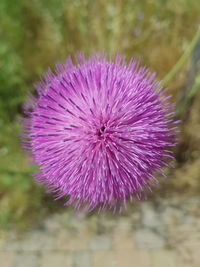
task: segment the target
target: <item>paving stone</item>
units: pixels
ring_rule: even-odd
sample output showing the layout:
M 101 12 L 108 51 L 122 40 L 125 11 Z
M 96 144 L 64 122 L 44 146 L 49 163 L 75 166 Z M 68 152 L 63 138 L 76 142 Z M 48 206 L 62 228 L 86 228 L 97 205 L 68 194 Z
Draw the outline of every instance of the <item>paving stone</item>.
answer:
M 21 250 L 26 251 L 42 251 L 40 250 L 46 251 L 44 250 L 48 251 L 54 249 L 55 243 L 55 238 L 50 233 L 46 232 L 36 231 L 31 232 L 33 233 L 28 234 L 21 244 Z
M 100 234 L 111 233 L 116 226 L 116 223 L 118 226 L 118 221 L 117 221 L 112 218 L 112 219 L 105 216 L 103 217 L 102 215 L 100 222 L 100 224 L 98 219 L 97 228 L 97 232 Z M 100 228 L 102 229 L 99 229 Z
M 113 249 L 116 250 L 125 250 L 127 249 L 132 250 L 130 249 L 134 250 L 135 248 L 135 244 L 131 234 L 129 233 L 131 232 L 123 233 L 125 232 L 114 231 L 112 240 L 113 242 Z
M 60 230 L 61 226 L 61 223 L 59 222 L 59 218 L 56 214 L 55 216 L 52 216 L 46 219 L 44 223 L 45 228 L 48 232 L 52 232 L 53 233 Z
M 34 254 L 36 253 L 27 252 L 24 252 L 20 253 L 16 255 L 13 267 L 38 267 L 39 259 L 38 255 Z
M 168 205 L 159 215 L 163 223 L 163 224 L 168 225 L 173 225 L 180 224 L 184 223 L 185 219 L 185 213 L 183 209 L 172 207 Z
M 21 246 L 22 240 L 19 240 L 17 237 L 16 233 L 11 231 L 7 236 L 6 240 L 4 240 L 4 242 L 2 244 L 1 250 L 4 251 L 17 251 L 21 250 Z
M 96 235 L 98 236 L 94 236 L 91 240 L 90 245 L 90 249 L 93 250 L 107 250 L 111 249 L 111 237 L 106 235 Z
M 101 266 L 108 267 L 118 267 L 116 255 L 117 254 L 112 251 L 94 251 L 92 254 L 92 267 L 103 267 Z
M 16 238 L 18 237 L 13 237 L 12 239 L 8 239 L 5 243 L 3 247 L 4 250 L 7 251 L 33 251 L 50 250 L 54 248 L 54 237 L 50 234 L 46 232 L 36 231 L 34 231 L 27 234 L 21 239 Z
M 91 256 L 89 252 L 77 252 L 75 253 L 74 254 L 74 265 L 72 266 L 77 267 L 94 267 L 91 264 Z
M 121 218 L 123 219 L 119 219 L 116 223 L 115 227 L 115 231 L 126 233 L 130 233 L 132 227 L 131 222 L 131 221 L 126 218 Z
M 86 250 L 88 247 L 89 240 L 90 236 L 87 232 L 83 232 L 71 234 L 68 230 L 64 229 L 62 229 L 58 234 L 57 238 L 55 243 L 56 249 L 61 250 L 75 251 Z
M 47 253 L 43 253 L 41 256 L 39 267 L 73 267 L 73 257 L 71 253 L 55 252 L 45 252 Z
M 159 220 L 158 215 L 154 209 L 152 203 L 150 203 L 146 202 L 148 203 L 143 203 L 141 206 L 141 211 L 142 217 L 141 215 L 142 223 L 144 226 L 145 227 L 150 227 L 150 228 L 158 226 L 158 222 Z
M 6 252 L 0 252 L 0 266 L 5 267 L 13 267 L 14 262 L 16 254 L 15 252 L 8 252 L 4 251 Z
M 142 251 L 122 250 L 124 251 L 118 251 L 118 254 L 117 252 L 116 257 L 117 267 L 132 267 L 136 266 L 147 267 L 151 267 L 151 260 L 150 256 L 148 252 Z M 163 265 L 159 266 L 161 267 Z
M 176 248 L 177 247 L 187 246 L 188 247 L 193 246 L 200 244 L 200 232 L 196 226 L 194 225 L 182 224 L 184 225 L 174 225 L 169 228 L 168 233 L 168 244 L 172 247 Z
M 177 256 L 177 266 L 186 267 L 197 267 L 193 265 L 191 265 L 191 260 L 185 260 L 185 256 L 183 257 Z M 200 265 L 196 266 L 199 267 L 199 266 Z
M 200 242 L 198 243 L 194 242 L 194 244 L 190 243 L 186 246 L 180 247 L 177 254 L 178 262 L 177 266 L 188 267 L 199 267 L 200 265 Z
M 137 224 L 133 224 L 133 214 L 126 217 L 121 215 L 114 220 L 108 222 L 106 214 L 99 222 L 99 215 L 85 218 L 81 215 L 73 218 L 73 214 L 63 215 L 61 214 L 50 217 L 42 224 L 43 228 L 39 228 L 28 233 L 22 238 L 18 239 L 15 232 L 11 231 L 2 238 L 0 231 L 0 267 L 88 267 L 132 267 L 136 266 L 147 267 L 200 267 L 200 213 L 199 211 L 200 197 L 196 202 L 197 203 L 194 209 L 192 201 L 185 210 L 188 200 L 183 201 L 179 199 L 175 201 L 167 200 L 158 204 L 158 208 L 154 209 L 153 204 L 149 203 L 141 204 L 141 217 L 137 214 Z M 174 250 L 168 250 L 164 248 L 168 246 Z M 100 224 L 101 231 L 97 232 Z M 180 212 L 178 208 L 181 202 Z M 164 228 L 160 225 L 163 224 Z
M 4 242 L 6 243 L 2 246 L 2 250 L 5 251 L 20 251 L 22 249 L 22 245 L 21 241 L 13 240 L 7 240 L 7 241 Z
M 200 208 L 199 210 L 200 201 L 199 197 L 190 197 L 192 198 L 187 198 L 186 202 L 185 200 L 184 203 L 184 208 L 187 212 L 188 210 L 188 213 L 195 217 L 196 216 L 200 216 Z
M 133 237 L 135 241 L 136 247 L 139 249 L 149 249 L 160 248 L 164 247 L 165 243 L 165 242 L 164 238 L 160 235 L 151 230 L 147 229 L 140 229 L 135 232 Z
M 159 215 L 158 211 L 156 211 L 152 203 L 150 203 L 146 202 L 148 203 L 143 203 L 141 207 L 141 222 L 144 228 L 149 228 L 161 232 L 159 233 L 164 233 L 165 229 L 164 225 L 160 219 L 160 215 Z
M 173 267 L 180 266 L 182 265 L 177 265 L 177 262 L 175 253 L 172 251 L 170 251 L 162 249 L 157 249 L 159 250 L 152 251 L 151 256 L 152 254 L 152 267 Z

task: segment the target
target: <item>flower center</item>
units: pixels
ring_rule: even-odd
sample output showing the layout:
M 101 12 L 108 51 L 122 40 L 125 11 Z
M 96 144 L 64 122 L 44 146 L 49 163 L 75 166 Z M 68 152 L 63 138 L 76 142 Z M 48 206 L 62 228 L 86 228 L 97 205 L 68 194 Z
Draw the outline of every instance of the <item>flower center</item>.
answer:
M 102 126 L 98 132 L 98 136 L 101 136 L 103 133 L 105 129 L 105 126 Z

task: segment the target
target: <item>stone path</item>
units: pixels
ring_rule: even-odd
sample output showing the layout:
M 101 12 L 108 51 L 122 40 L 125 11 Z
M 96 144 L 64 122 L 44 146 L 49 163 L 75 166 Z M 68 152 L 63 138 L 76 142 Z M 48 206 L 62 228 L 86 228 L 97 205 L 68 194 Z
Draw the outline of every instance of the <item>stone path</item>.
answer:
M 136 202 L 126 211 L 121 214 L 116 214 L 102 213 L 98 215 L 85 216 L 83 213 L 72 213 L 55 214 L 48 218 L 40 225 L 35 229 L 21 236 L 16 233 L 1 233 L 0 246 L 0 266 L 5 267 L 113 267 L 174 267 L 178 266 L 183 267 L 200 267 L 200 197 L 193 197 L 186 199 L 177 199 L 150 201 L 140 203 Z

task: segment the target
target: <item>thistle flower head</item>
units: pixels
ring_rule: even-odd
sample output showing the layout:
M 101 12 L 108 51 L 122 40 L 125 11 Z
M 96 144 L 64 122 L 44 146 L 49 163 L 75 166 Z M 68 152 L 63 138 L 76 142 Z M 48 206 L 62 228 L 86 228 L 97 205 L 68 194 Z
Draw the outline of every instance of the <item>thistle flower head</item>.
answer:
M 55 74 L 49 70 L 43 81 L 36 85 L 37 96 L 31 96 L 28 104 L 24 104 L 27 117 L 23 119 L 25 131 L 24 138 L 25 148 L 31 152 L 33 162 L 39 166 L 40 171 L 35 177 L 59 198 L 69 195 L 68 205 L 74 202 L 77 208 L 84 204 L 91 210 L 98 206 L 100 210 L 107 207 L 112 208 L 121 207 L 125 205 L 128 198 L 132 199 L 134 195 L 140 199 L 147 190 L 151 190 L 152 185 L 158 182 L 154 175 L 159 172 L 164 177 L 163 167 L 168 165 L 168 159 L 174 159 L 169 148 L 175 145 L 176 124 L 173 120 L 173 106 L 168 100 L 171 96 L 164 96 L 165 90 L 160 87 L 160 83 L 154 79 L 156 74 L 151 74 L 147 68 L 139 66 L 138 62 L 131 60 L 128 64 L 118 55 L 113 63 L 103 55 L 95 55 L 86 60 L 83 55 L 79 55 L 75 66 L 69 56 L 65 65 L 58 64 Z

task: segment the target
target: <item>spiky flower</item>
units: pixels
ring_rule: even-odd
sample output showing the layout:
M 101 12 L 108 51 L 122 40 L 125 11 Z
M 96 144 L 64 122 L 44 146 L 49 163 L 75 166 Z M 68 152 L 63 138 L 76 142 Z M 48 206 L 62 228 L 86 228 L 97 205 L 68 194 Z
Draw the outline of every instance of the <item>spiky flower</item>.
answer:
M 24 136 L 25 148 L 30 150 L 34 163 L 39 165 L 40 171 L 35 177 L 59 198 L 66 196 L 70 197 L 66 204 L 70 205 L 73 201 L 78 209 L 83 203 L 90 210 L 98 206 L 100 210 L 107 207 L 112 208 L 121 207 L 125 205 L 128 198 L 132 199 L 134 195 L 140 199 L 153 184 L 158 182 L 153 174 L 158 173 L 164 176 L 163 167 L 168 165 L 168 159 L 174 159 L 169 148 L 175 145 L 176 123 L 172 120 L 173 110 L 173 105 L 168 102 L 169 96 L 164 96 L 165 91 L 160 87 L 160 83 L 154 80 L 156 74 L 151 74 L 147 68 L 139 66 L 138 62 L 131 60 L 128 64 L 118 55 L 113 63 L 103 55 L 95 55 L 86 60 L 83 55 L 78 55 L 76 66 L 69 57 L 65 65 L 58 64 L 56 73 L 49 71 L 42 82 L 36 86 L 37 97 L 32 96 L 29 103 L 25 105 L 25 112 L 28 117 L 23 119 L 26 131 Z

